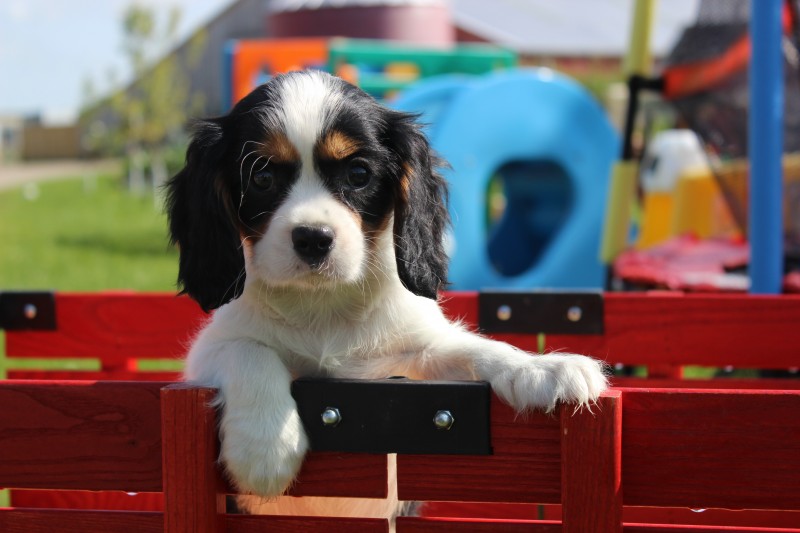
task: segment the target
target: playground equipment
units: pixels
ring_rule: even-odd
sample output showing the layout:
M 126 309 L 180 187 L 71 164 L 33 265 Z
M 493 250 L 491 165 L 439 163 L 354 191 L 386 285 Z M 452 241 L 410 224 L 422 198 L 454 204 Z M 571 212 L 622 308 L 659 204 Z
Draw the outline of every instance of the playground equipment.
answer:
M 790 259 L 800 251 L 800 234 L 797 230 L 798 188 L 796 152 L 800 151 L 800 72 L 797 68 L 798 22 L 796 0 L 755 2 L 744 0 L 701 0 L 696 23 L 685 31 L 671 53 L 661 77 L 651 79 L 647 67 L 635 72 L 630 79 L 631 97 L 623 153 L 628 161 L 614 177 L 616 204 L 610 203 L 603 250 L 604 259 L 611 261 L 624 247 L 629 216 L 627 212 L 635 187 L 636 167 L 630 142 L 638 92 L 643 89 L 657 90 L 675 107 L 683 121 L 698 134 L 709 157 L 711 171 L 742 234 L 746 236 L 752 251 L 747 265 L 752 293 L 773 293 L 781 290 L 786 251 Z M 675 250 L 654 249 L 651 254 L 663 258 L 669 252 L 681 260 L 678 242 L 669 245 Z M 744 246 L 740 241 L 724 245 L 732 254 Z M 645 208 L 645 222 L 652 222 L 657 215 L 648 211 Z M 707 173 L 688 183 L 697 186 L 708 177 Z M 649 0 L 641 0 L 639 8 L 651 8 Z M 639 26 L 648 25 L 645 17 L 637 20 Z M 716 269 L 722 275 L 724 267 L 719 260 Z M 685 254 L 694 255 L 697 250 L 693 245 Z M 713 208 L 706 204 L 705 211 L 710 215 Z M 652 235 L 644 234 L 646 245 Z
M 479 289 L 485 287 L 526 288 L 600 288 L 603 283 L 603 269 L 596 256 L 608 176 L 620 142 L 600 105 L 575 82 L 546 68 L 492 73 L 482 77 L 449 76 L 422 81 L 401 95 L 392 105 L 400 110 L 421 113 L 433 146 L 453 167 L 444 173 L 450 183 L 450 207 L 454 225 L 449 247 L 451 258 L 449 276 L 453 289 Z M 492 227 L 487 223 L 490 187 L 499 179 L 507 202 L 500 218 Z
M 449 48 L 430 48 L 379 41 L 335 38 L 325 39 L 236 40 L 228 43 L 224 52 L 225 71 L 230 81 L 222 85 L 230 90 L 223 95 L 222 109 L 228 109 L 258 85 L 280 73 L 308 68 L 323 69 L 357 85 L 374 96 L 382 97 L 405 88 L 421 79 L 448 73 L 479 74 L 514 67 L 517 62 L 516 54 L 508 50 L 488 45 L 461 45 Z
M 660 131 L 648 144 L 642 159 L 640 180 L 643 197 L 642 218 L 636 243 L 636 249 L 646 249 L 674 237 L 689 235 L 703 238 L 733 235 L 737 230 L 722 192 L 708 164 L 706 155 L 697 136 L 691 129 Z

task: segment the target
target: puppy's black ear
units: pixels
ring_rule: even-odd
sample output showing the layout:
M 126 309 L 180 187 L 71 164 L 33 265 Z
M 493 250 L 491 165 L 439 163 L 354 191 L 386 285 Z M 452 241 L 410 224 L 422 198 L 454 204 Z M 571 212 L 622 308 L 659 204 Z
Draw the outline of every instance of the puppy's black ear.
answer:
M 187 151 L 185 167 L 166 184 L 167 194 L 167 210 L 172 243 L 177 243 L 180 250 L 178 281 L 182 294 L 186 293 L 196 300 L 205 311 L 215 309 L 240 295 L 244 284 L 244 259 L 239 235 L 233 221 L 230 192 L 223 180 L 222 168 L 227 148 L 222 118 L 195 122 L 194 134 Z
M 388 122 L 388 136 L 390 148 L 397 154 L 400 171 L 397 186 L 394 219 L 394 243 L 398 272 L 403 285 L 413 293 L 436 300 L 438 291 L 446 286 L 448 258 L 445 252 L 443 238 L 450 221 L 447 206 L 447 183 L 436 169 L 444 163 L 434 153 L 416 121 L 417 116 L 390 111 Z

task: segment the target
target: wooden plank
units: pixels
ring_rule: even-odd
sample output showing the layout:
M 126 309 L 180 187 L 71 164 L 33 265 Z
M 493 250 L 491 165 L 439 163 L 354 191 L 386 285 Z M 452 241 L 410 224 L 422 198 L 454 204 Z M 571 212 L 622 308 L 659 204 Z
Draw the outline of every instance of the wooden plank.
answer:
M 558 533 L 562 531 L 561 523 L 549 521 L 547 522 L 541 521 L 486 519 L 440 518 L 407 517 L 397 517 L 396 533 L 447 533 L 454 532 L 477 533 Z
M 613 390 L 603 393 L 592 410 L 585 408 L 575 412 L 573 405 L 561 406 L 562 498 L 563 529 L 564 533 L 583 533 L 590 531 L 609 533 L 622 532 L 621 451 L 622 427 L 622 392 Z
M 34 490 L 15 489 L 11 491 L 11 507 L 51 508 L 56 509 L 90 510 L 94 509 L 128 511 L 163 511 L 163 493 L 127 493 L 119 491 Z
M 225 497 L 224 486 L 217 469 L 218 448 L 216 412 L 210 405 L 217 393 L 216 389 L 199 387 L 182 383 L 169 385 L 161 390 L 163 454 L 163 482 L 165 502 L 164 529 L 165 533 L 182 533 L 188 531 L 199 533 L 213 533 L 223 531 L 223 514 L 225 510 Z
M 388 460 L 386 455 L 376 454 L 352 454 L 336 452 L 311 452 L 306 457 L 297 479 L 288 493 L 293 496 L 334 496 L 372 498 L 386 498 L 388 491 Z M 164 419 L 164 435 L 170 434 L 170 438 L 179 440 L 172 444 L 165 441 L 165 446 L 182 446 L 190 448 L 187 452 L 180 449 L 174 454 L 176 467 L 190 455 L 205 453 L 207 461 L 197 456 L 190 469 L 204 471 L 206 476 L 212 476 L 208 468 L 213 467 L 216 473 L 218 451 L 216 424 L 200 416 L 211 416 L 210 410 L 200 408 L 207 405 L 216 393 L 215 389 L 209 389 L 183 383 L 168 386 L 161 395 L 166 407 L 177 411 L 170 414 L 170 420 L 177 420 L 177 426 Z M 213 433 L 214 445 L 205 449 L 196 445 L 195 440 Z M 216 487 L 220 494 L 237 492 L 220 478 L 220 485 Z M 197 480 L 187 483 L 177 480 L 177 486 L 201 486 Z M 182 428 L 183 434 L 174 436 L 175 429 L 179 424 L 195 425 Z M 182 444 L 183 435 L 195 432 L 195 436 Z M 173 460 L 164 457 L 165 469 L 169 460 L 171 468 Z M 186 472 L 179 471 L 170 475 L 190 475 Z M 180 411 L 191 411 L 195 409 L 191 415 L 182 415 Z M 201 481 L 206 484 L 206 477 Z
M 388 491 L 388 459 L 386 455 L 376 454 L 353 454 L 334 452 L 310 452 L 306 457 L 298 477 L 290 489 L 289 494 L 293 496 L 338 496 L 368 498 L 386 498 Z
M 716 525 L 783 528 L 800 527 L 800 512 L 792 511 L 752 510 L 738 510 L 707 509 L 699 512 L 684 508 L 656 507 L 630 507 L 623 507 L 623 523 Z M 429 517 L 442 517 L 527 520 L 545 520 L 560 521 L 562 514 L 561 505 L 513 504 L 501 503 L 435 502 L 424 502 L 420 511 L 420 516 Z
M 800 512 L 792 511 L 736 510 L 710 509 L 695 511 L 685 508 L 667 508 L 625 507 L 623 514 L 624 522 L 628 523 L 649 524 L 681 524 L 746 527 L 775 528 L 791 529 L 800 527 Z
M 52 510 L 39 509 L 0 509 L 0 530 L 4 533 L 107 533 L 111 532 L 120 533 L 161 533 L 163 529 L 163 518 L 161 513 L 153 512 Z
M 196 303 L 187 297 L 176 297 L 170 294 L 99 293 L 92 294 L 56 293 L 56 317 L 58 330 L 54 331 L 22 331 L 6 333 L 7 355 L 11 357 L 86 357 L 102 359 L 105 368 L 124 367 L 130 358 L 170 358 L 183 357 L 188 343 L 207 318 Z
M 637 364 L 692 364 L 718 366 L 762 367 L 764 362 L 761 352 L 767 338 L 770 345 L 770 366 L 781 368 L 798 365 L 794 348 L 800 341 L 800 330 L 792 326 L 800 320 L 800 296 L 710 295 L 688 295 L 658 293 L 609 293 L 605 295 L 606 332 L 604 336 L 587 336 L 547 335 L 547 348 L 595 355 L 612 363 Z M 56 294 L 58 332 L 7 332 L 7 355 L 15 357 L 84 357 L 101 358 L 107 367 L 123 367 L 130 358 L 153 357 L 179 358 L 185 351 L 185 345 L 208 317 L 188 297 L 175 297 L 170 294 L 97 293 L 93 294 Z M 451 292 L 442 294 L 441 303 L 447 314 L 473 327 L 477 325 L 477 292 Z M 537 350 L 536 332 L 524 335 L 500 335 L 496 337 L 529 350 Z
M 178 381 L 181 377 L 180 373 L 174 372 L 151 372 L 133 371 L 117 369 L 117 370 L 92 371 L 40 370 L 8 370 L 8 379 L 17 380 L 31 380 L 90 381 L 148 381 L 169 382 Z
M 765 509 L 800 510 L 800 410 L 800 391 L 705 391 L 628 389 L 623 392 L 623 489 L 626 505 L 684 507 L 688 508 Z
M 559 503 L 561 486 L 559 421 L 556 417 L 535 413 L 527 415 L 518 415 L 494 396 L 491 405 L 492 441 L 493 455 L 483 456 L 399 455 L 397 459 L 398 471 L 398 492 L 400 500 L 428 500 L 487 501 Z
M 479 310 L 478 305 L 478 291 L 446 291 L 441 294 L 438 301 L 443 310 L 448 318 L 462 322 L 472 328 L 476 328 L 478 323 Z
M 327 533 L 389 533 L 389 524 L 387 519 L 367 518 L 319 517 L 269 516 L 225 515 L 224 520 L 225 533 L 261 533 L 267 531 L 274 531 L 282 533 L 305 533 L 323 531 Z
M 0 486 L 14 488 L 47 488 L 89 490 L 120 490 L 128 492 L 161 492 L 161 424 L 159 390 L 165 383 L 105 382 L 42 382 L 0 381 L 0 466 Z
M 785 529 L 781 528 L 755 527 L 717 526 L 676 525 L 625 524 L 624 533 L 795 533 L 800 532 L 800 529 L 794 528 Z
M 800 390 L 800 379 L 764 378 L 724 378 L 702 379 L 670 379 L 623 377 L 611 377 L 611 385 L 616 388 L 657 388 L 664 389 L 668 388 L 687 389 L 744 390 Z
M 750 295 L 669 294 L 655 293 L 605 293 L 605 336 L 581 336 L 547 335 L 546 344 L 548 350 L 572 351 L 598 357 L 612 364 L 620 363 L 641 365 L 660 364 L 719 366 L 790 368 L 798 365 L 797 347 L 800 342 L 800 297 L 787 295 L 775 296 Z

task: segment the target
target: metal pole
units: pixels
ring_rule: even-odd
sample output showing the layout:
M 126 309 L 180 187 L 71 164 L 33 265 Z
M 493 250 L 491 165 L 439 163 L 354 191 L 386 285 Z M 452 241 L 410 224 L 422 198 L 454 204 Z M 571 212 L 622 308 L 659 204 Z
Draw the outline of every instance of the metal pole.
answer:
M 751 4 L 750 32 L 752 45 L 749 75 L 750 106 L 748 128 L 748 141 L 750 162 L 748 231 L 751 249 L 750 271 L 751 283 L 750 293 L 770 294 L 781 293 L 783 269 L 783 228 L 782 179 L 783 115 L 784 107 L 782 43 L 782 0 L 753 0 Z

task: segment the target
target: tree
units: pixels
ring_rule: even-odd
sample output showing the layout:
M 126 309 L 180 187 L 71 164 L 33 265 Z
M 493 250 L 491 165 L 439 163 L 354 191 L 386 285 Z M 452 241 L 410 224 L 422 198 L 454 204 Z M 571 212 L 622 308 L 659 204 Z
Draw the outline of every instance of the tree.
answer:
M 131 190 L 142 194 L 150 183 L 156 191 L 167 178 L 165 151 L 180 138 L 189 114 L 201 103 L 198 96 L 190 94 L 187 70 L 196 66 L 205 45 L 205 33 L 199 30 L 189 41 L 180 59 L 177 53 L 164 54 L 174 45 L 181 14 L 180 9 L 174 8 L 167 14 L 166 21 L 161 21 L 152 8 L 133 3 L 125 12 L 122 19 L 122 50 L 129 64 L 134 81 L 127 88 L 116 90 L 106 101 L 87 114 L 89 135 L 98 150 L 105 152 L 115 151 L 124 155 L 128 170 L 126 182 Z

